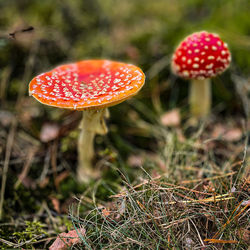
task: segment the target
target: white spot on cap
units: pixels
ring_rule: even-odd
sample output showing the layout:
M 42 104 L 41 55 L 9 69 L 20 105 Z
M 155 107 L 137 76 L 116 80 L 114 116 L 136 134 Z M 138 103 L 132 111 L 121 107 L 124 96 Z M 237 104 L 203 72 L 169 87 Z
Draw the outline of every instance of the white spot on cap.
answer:
M 216 51 L 217 49 L 217 47 L 213 45 L 211 48 L 212 48 L 212 50 Z
M 191 58 L 190 60 L 189 58 L 187 61 L 188 64 L 191 64 L 192 62 Z
M 184 55 L 182 58 L 183 63 L 185 60 L 186 62 L 186 57 Z
M 199 57 L 195 57 L 194 60 L 196 62 L 200 61 L 199 60 Z
M 185 77 L 189 77 L 189 72 L 186 70 L 182 72 L 183 76 Z
M 215 57 L 211 55 L 212 56 L 208 56 L 207 59 L 210 60 L 214 60 L 215 58 Z
M 117 83 L 121 81 L 121 79 L 116 78 L 114 81 L 114 83 Z
M 196 64 L 196 63 L 191 66 L 194 68 L 199 68 L 199 64 Z
M 212 63 L 210 64 L 205 67 L 206 69 L 210 69 L 213 68 L 214 64 Z
M 222 55 L 225 55 L 226 53 L 225 49 L 224 51 L 223 49 L 221 52 Z

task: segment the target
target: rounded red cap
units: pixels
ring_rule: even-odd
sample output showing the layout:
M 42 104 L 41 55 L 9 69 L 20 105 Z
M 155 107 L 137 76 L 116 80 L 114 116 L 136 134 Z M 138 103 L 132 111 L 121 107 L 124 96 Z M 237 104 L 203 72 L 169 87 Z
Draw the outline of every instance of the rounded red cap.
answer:
M 145 76 L 141 69 L 131 64 L 127 64 L 108 60 L 85 60 L 74 63 L 60 66 L 48 72 L 39 75 L 32 79 L 29 85 L 29 93 L 40 102 L 44 104 L 56 107 L 79 110 L 90 109 L 96 109 L 111 106 L 121 102 L 136 94 L 142 87 L 145 80 Z
M 227 44 L 222 41 L 218 35 L 213 33 L 209 33 L 205 31 L 194 33 L 185 38 L 176 49 L 172 59 L 172 71 L 176 74 L 184 78 L 192 78 L 199 79 L 210 78 L 215 76 L 221 73 L 227 69 L 230 64 L 231 60 L 231 55 L 229 50 Z

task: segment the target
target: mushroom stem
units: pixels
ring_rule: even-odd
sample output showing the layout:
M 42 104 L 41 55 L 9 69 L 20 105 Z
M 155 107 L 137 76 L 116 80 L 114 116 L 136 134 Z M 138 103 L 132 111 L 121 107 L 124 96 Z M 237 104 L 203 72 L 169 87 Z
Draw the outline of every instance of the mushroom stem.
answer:
M 191 114 L 198 118 L 202 118 L 210 113 L 211 103 L 211 83 L 210 78 L 205 78 L 207 79 L 200 80 L 196 79 L 192 79 L 191 84 L 189 99 Z
M 107 115 L 107 111 L 105 108 L 100 110 L 87 110 L 83 112 L 83 116 L 82 120 L 80 124 L 80 128 L 81 130 L 78 142 L 78 160 L 77 177 L 79 182 L 86 182 L 92 177 L 98 177 L 98 172 L 94 169 L 92 165 L 92 161 L 94 156 L 94 139 L 96 134 L 100 134 L 105 135 L 108 131 L 105 122 L 104 118 L 106 113 Z

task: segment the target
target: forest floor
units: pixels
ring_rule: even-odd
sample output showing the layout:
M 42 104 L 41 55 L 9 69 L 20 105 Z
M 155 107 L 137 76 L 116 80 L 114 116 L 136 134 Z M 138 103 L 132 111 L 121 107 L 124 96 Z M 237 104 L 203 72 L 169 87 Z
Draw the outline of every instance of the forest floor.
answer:
M 59 236 L 67 241 L 67 246 L 76 249 L 248 249 L 250 243 L 249 214 L 250 198 L 249 151 L 250 111 L 250 77 L 249 0 L 194 0 L 179 1 L 165 0 L 108 0 L 40 1 L 14 0 L 0 1 L 0 217 L 0 249 L 48 249 Z M 104 136 L 96 136 L 94 168 L 102 174 L 86 184 L 79 184 L 76 180 L 78 126 L 82 116 L 82 112 L 62 110 L 43 105 L 28 95 L 28 85 L 32 78 L 61 64 L 90 58 L 104 58 L 132 63 L 138 66 L 146 73 L 146 83 L 138 95 L 110 109 L 110 118 L 106 121 L 110 132 Z M 212 109 L 210 115 L 199 121 L 194 120 L 190 114 L 188 104 L 189 81 L 178 78 L 171 71 L 170 62 L 173 52 L 181 39 L 193 32 L 202 30 L 218 33 L 228 45 L 232 55 L 232 62 L 228 70 L 212 80 Z M 66 245 L 59 241 L 63 249 Z

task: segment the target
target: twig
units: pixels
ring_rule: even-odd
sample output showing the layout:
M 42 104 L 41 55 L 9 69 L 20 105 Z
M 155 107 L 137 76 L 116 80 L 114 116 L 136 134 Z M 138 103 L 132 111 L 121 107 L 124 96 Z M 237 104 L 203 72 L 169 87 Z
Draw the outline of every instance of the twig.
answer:
M 226 244 L 224 243 L 235 244 L 239 242 L 234 240 L 229 240 L 215 239 L 206 239 L 203 241 L 210 243 L 215 243 Z
M 14 137 L 17 125 L 17 120 L 14 118 L 13 118 L 9 134 L 7 140 L 6 151 L 4 164 L 2 176 L 2 181 L 0 197 L 0 220 L 2 220 L 3 212 L 3 206 L 5 190 L 7 177 L 8 170 L 10 157 L 11 156 L 11 152 L 14 140 Z
M 57 148 L 58 144 L 57 141 L 53 141 L 51 147 L 50 146 L 51 152 L 51 164 L 53 172 L 54 183 L 57 190 L 58 190 L 59 186 L 56 184 L 57 174 Z
M 15 189 L 17 189 L 27 175 L 30 169 L 32 161 L 37 150 L 36 148 L 32 148 L 28 153 L 27 160 L 24 165 L 23 169 L 17 181 L 14 186 Z
M 143 182 L 137 185 L 132 187 L 133 190 L 144 185 L 149 184 L 167 185 L 173 187 L 172 189 L 183 189 L 183 190 L 199 194 L 208 195 L 213 195 L 212 193 L 204 192 L 193 189 L 187 188 L 186 187 L 173 184 L 165 182 L 160 182 L 156 180 L 160 178 L 163 176 L 158 176 L 150 180 L 146 180 Z M 128 196 L 128 194 L 126 191 L 118 194 L 112 195 L 109 197 L 113 198 L 117 198 L 125 196 Z M 161 187 L 157 187 L 156 189 L 161 190 L 170 190 L 171 189 L 167 189 Z M 147 190 L 148 189 L 144 189 L 143 191 Z M 141 191 L 136 191 L 139 192 Z
M 194 222 L 190 219 L 190 220 L 194 227 L 198 235 L 198 239 L 199 238 L 202 245 L 202 246 L 206 246 L 205 245 L 202 239 L 201 238 L 200 234 Z
M 191 199 L 193 200 L 176 201 L 168 202 L 164 202 L 164 204 L 173 205 L 171 204 L 184 203 L 184 204 L 191 203 L 203 203 L 216 202 L 228 200 L 234 199 L 236 198 L 229 196 L 230 197 L 225 197 L 229 195 L 227 194 L 223 194 L 225 195 L 220 195 L 211 197 L 204 199 L 197 200 Z
M 237 171 L 236 171 L 226 174 L 218 176 L 207 178 L 202 179 L 186 180 L 180 182 L 183 184 L 198 182 L 201 182 L 209 180 L 213 180 L 226 177 L 233 175 L 237 173 Z
M 16 38 L 16 34 L 19 33 L 30 32 L 34 30 L 34 27 L 30 26 L 29 27 L 14 31 L 14 32 L 9 33 L 9 36 L 14 39 Z

